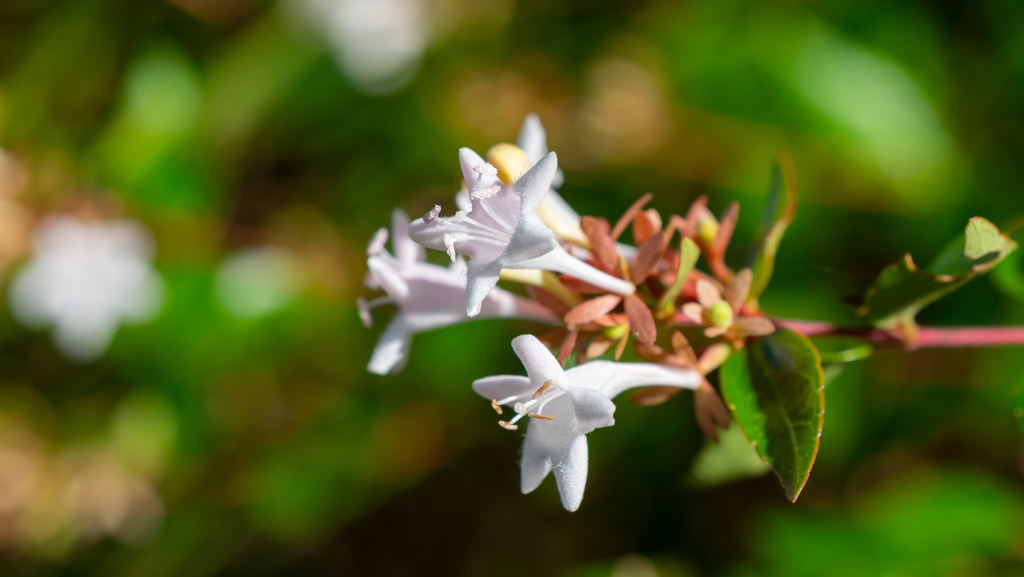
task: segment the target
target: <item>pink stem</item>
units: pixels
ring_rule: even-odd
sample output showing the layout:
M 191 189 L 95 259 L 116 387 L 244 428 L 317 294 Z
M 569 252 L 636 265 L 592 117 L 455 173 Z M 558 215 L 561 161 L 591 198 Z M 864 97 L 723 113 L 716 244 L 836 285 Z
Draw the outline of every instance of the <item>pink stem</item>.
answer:
M 1024 346 L 1024 327 L 921 327 L 918 331 L 916 343 L 917 348 L 955 348 L 978 347 Z
M 878 329 L 863 327 L 845 328 L 822 322 L 775 319 L 775 324 L 780 327 L 789 329 L 807 336 L 824 336 L 828 335 L 861 337 L 870 342 L 895 346 L 905 346 L 912 349 L 933 348 L 962 348 L 1012 346 L 1024 346 L 1024 327 L 918 327 L 913 342 L 907 342 L 899 336 L 899 331 L 888 332 Z

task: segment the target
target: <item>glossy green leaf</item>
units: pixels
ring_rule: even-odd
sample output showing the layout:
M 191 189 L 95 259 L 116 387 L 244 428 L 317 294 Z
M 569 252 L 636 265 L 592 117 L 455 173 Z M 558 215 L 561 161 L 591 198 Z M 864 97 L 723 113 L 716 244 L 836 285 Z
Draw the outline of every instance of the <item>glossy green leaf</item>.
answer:
M 904 322 L 909 322 L 924 307 L 961 286 L 977 276 L 991 269 L 1016 249 L 1017 244 L 986 219 L 974 216 L 968 223 L 964 234 L 955 239 L 937 256 L 926 270 L 921 270 L 916 267 L 910 255 L 906 254 L 900 261 L 885 268 L 865 296 L 865 303 L 860 312 L 870 322 L 882 328 L 892 328 Z
M 762 294 L 772 276 L 777 249 L 786 230 L 795 218 L 797 206 L 797 189 L 791 161 L 787 156 L 781 154 L 779 160 L 773 166 L 771 187 L 765 203 L 749 254 L 747 265 L 753 270 L 754 275 L 749 298 L 753 300 Z
M 778 476 L 789 499 L 795 502 L 806 481 L 817 454 L 824 413 L 824 380 L 819 354 L 809 339 L 789 329 L 781 329 L 770 335 L 749 340 L 745 348 L 730 356 L 721 369 L 722 391 L 735 419 L 760 456 L 769 464 Z

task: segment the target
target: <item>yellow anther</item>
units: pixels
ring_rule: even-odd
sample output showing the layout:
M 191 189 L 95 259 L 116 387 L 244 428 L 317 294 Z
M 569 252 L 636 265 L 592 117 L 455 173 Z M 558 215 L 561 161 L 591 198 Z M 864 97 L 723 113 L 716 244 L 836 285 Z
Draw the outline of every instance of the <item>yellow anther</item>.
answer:
M 539 419 L 543 420 L 554 421 L 555 417 L 550 415 L 546 415 L 537 413 L 528 413 L 528 417 L 535 419 Z
M 492 399 L 491 404 L 492 407 L 500 416 L 503 412 L 501 407 L 496 400 Z
M 553 380 L 547 380 L 534 394 L 532 399 L 536 399 L 545 393 L 549 389 L 552 384 Z
M 516 430 L 518 429 L 518 425 L 512 424 L 506 421 L 499 421 L 498 424 L 503 428 L 509 430 Z

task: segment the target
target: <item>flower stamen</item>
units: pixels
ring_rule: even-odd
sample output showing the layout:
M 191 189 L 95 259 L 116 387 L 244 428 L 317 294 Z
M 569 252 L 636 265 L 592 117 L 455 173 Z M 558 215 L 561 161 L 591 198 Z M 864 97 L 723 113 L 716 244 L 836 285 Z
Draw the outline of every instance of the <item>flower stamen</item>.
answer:
M 503 428 L 507 430 L 513 430 L 513 431 L 518 429 L 518 426 L 512 423 L 504 421 L 499 421 L 498 424 Z
M 471 197 L 478 200 L 482 200 L 490 198 L 496 195 L 501 189 L 500 185 L 495 185 L 490 187 L 477 190 L 470 193 Z
M 474 167 L 473 170 L 478 173 L 478 180 L 482 179 L 485 176 L 497 176 L 498 172 L 496 167 L 489 163 L 484 164 L 479 166 Z
M 553 380 L 548 380 L 536 391 L 532 397 L 532 399 L 536 399 L 542 395 L 549 389 L 552 384 Z
M 491 405 L 494 410 L 500 415 L 503 414 L 503 411 L 497 400 L 493 399 L 491 401 Z
M 423 218 L 424 222 L 429 223 L 435 221 L 438 217 L 441 211 L 441 205 L 435 205 L 435 207 L 425 214 Z
M 455 240 L 449 233 L 444 233 L 442 237 L 443 242 L 446 248 L 446 251 L 452 262 L 456 262 L 456 250 L 454 244 Z
M 528 415 L 530 418 L 537 419 L 552 421 L 557 420 L 554 416 L 537 413 L 529 413 Z

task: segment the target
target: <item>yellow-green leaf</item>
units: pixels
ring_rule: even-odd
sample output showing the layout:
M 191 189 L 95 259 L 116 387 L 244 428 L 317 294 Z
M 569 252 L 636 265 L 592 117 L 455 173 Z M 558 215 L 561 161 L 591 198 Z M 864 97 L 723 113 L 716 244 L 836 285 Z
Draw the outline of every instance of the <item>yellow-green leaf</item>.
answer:
M 891 328 L 904 322 L 910 322 L 922 308 L 958 288 L 975 277 L 988 271 L 1016 249 L 1017 244 L 986 219 L 974 216 L 968 223 L 964 234 L 953 240 L 932 262 L 926 270 L 918 270 L 909 254 L 904 255 L 903 259 L 885 268 L 865 296 L 865 303 L 860 312 L 870 322 L 882 328 Z

